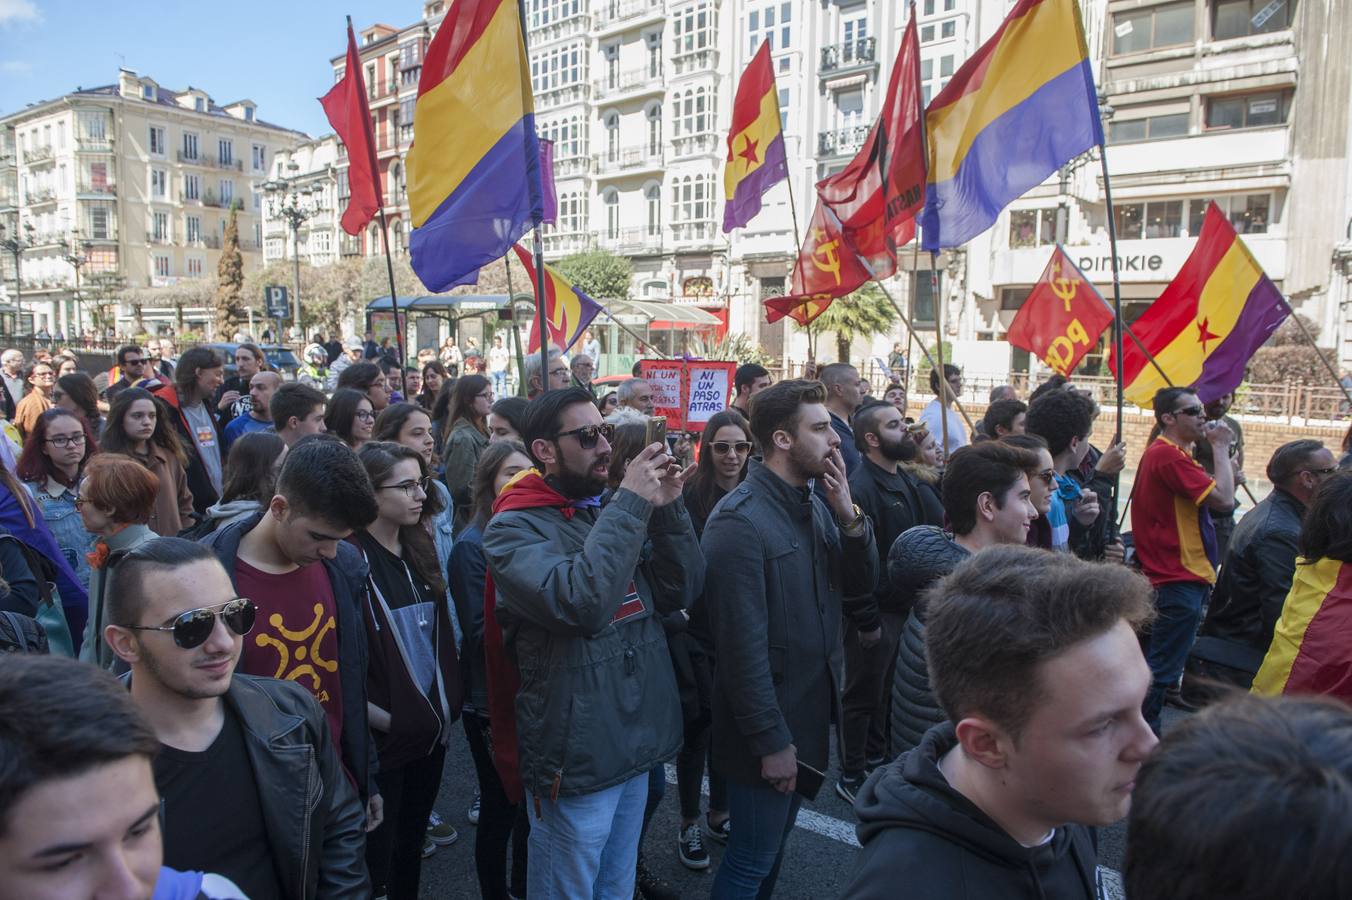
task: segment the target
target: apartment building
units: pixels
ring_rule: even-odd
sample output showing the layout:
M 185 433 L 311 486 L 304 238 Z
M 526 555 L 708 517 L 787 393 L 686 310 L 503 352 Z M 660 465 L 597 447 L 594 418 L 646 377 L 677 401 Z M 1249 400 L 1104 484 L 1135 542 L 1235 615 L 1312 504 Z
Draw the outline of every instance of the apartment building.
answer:
M 22 304 L 35 329 L 77 335 L 93 325 L 90 312 L 76 297 L 75 277 L 105 276 L 130 288 L 170 286 L 183 279 L 214 278 L 226 223 L 232 209 L 236 212 L 246 270 L 262 263 L 261 185 L 276 154 L 307 139 L 304 134 L 258 119 L 256 105 L 247 99 L 220 105 L 202 88 L 174 90 L 125 68 L 112 85 L 77 90 L 0 118 L 6 151 L 0 169 L 0 214 L 10 233 L 32 234 L 22 258 Z M 12 260 L 7 260 L 6 277 L 14 279 Z M 77 269 L 70 257 L 83 260 Z

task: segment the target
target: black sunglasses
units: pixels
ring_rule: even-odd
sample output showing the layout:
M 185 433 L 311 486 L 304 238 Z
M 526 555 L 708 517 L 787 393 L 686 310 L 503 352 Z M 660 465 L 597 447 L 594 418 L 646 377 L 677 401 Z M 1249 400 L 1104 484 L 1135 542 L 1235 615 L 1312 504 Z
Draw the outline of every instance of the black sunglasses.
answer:
M 752 447 L 752 443 L 748 441 L 726 442 L 728 441 L 716 441 L 710 445 L 715 452 L 719 454 L 727 454 L 731 450 L 735 449 L 739 453 L 745 453 L 750 451 Z
M 132 630 L 172 632 L 175 643 L 182 649 L 193 649 L 205 643 L 214 629 L 216 620 L 219 616 L 235 634 L 243 636 L 251 631 L 255 621 L 257 608 L 250 599 L 237 598 L 215 607 L 203 607 L 187 611 L 176 617 L 170 625 L 156 626 L 128 625 L 122 626 Z
M 1172 414 L 1176 416 L 1181 415 L 1185 415 L 1193 417 L 1197 417 L 1203 415 L 1205 409 L 1200 405 L 1195 405 L 1175 410 Z
M 599 437 L 604 437 L 608 443 L 614 440 L 615 426 L 609 423 L 604 423 L 599 425 L 590 425 L 558 433 L 556 439 L 571 435 L 576 436 L 580 447 L 585 450 L 592 449 L 597 445 Z

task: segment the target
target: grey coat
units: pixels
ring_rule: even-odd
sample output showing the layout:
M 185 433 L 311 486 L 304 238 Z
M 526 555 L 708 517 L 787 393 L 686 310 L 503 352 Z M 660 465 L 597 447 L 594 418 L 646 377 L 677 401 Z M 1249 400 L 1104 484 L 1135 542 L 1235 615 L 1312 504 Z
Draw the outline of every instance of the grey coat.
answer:
M 562 509 L 547 506 L 498 512 L 484 531 L 483 549 L 496 589 L 496 613 L 508 655 L 521 674 L 515 703 L 521 775 L 526 788 L 537 795 L 570 796 L 596 792 L 647 772 L 676 753 L 682 742 L 681 714 L 673 670 L 658 614 L 688 606 L 703 584 L 704 567 L 688 514 L 679 500 L 658 509 L 631 491 L 620 489 L 604 509 L 582 508 L 566 519 Z M 635 612 L 631 591 L 642 600 L 642 608 Z M 651 558 L 642 558 L 650 543 Z
M 754 785 L 762 784 L 760 758 L 794 744 L 799 760 L 822 771 L 829 762 L 829 725 L 840 718 L 838 683 L 841 666 L 842 595 L 867 595 L 875 589 L 879 568 L 871 524 L 866 517 L 863 535 L 852 538 L 843 536 L 827 506 L 807 489 L 790 486 L 758 461 L 752 461 L 746 480 L 718 503 L 706 526 L 701 543 L 708 569 L 704 595 L 712 625 L 717 663 L 713 699 L 713 765 L 727 778 Z

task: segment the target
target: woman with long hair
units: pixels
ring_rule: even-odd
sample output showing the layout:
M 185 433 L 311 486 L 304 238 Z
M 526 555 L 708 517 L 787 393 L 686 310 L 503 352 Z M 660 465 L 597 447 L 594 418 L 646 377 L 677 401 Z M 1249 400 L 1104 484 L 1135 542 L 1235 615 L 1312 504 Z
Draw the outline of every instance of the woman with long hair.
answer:
M 526 398 L 518 396 L 508 396 L 496 400 L 492 405 L 486 421 L 490 443 L 508 440 L 521 441 L 524 430 L 524 421 L 529 402 Z
M 144 464 L 124 455 L 105 451 L 97 455 L 86 467 L 77 503 L 86 530 L 97 537 L 90 555 L 91 573 L 89 596 L 89 612 L 80 658 L 104 668 L 124 671 L 125 667 L 101 638 L 106 623 L 106 592 L 110 572 L 126 553 L 158 537 L 147 524 L 157 503 L 160 479 Z M 129 391 L 142 389 L 129 389 L 118 397 L 119 403 Z
M 78 486 L 85 465 L 98 448 L 88 422 L 81 416 L 62 408 L 51 408 L 39 417 L 18 461 L 16 471 L 54 536 L 64 556 L 82 585 L 89 587 L 90 568 L 86 555 L 91 549 L 94 538 L 84 527 L 76 507 Z
M 1030 525 L 1026 539 L 1028 545 L 1045 549 L 1067 549 L 1069 529 L 1065 508 L 1057 494 L 1054 465 L 1046 440 L 1035 434 L 1008 434 L 999 439 L 1003 442 L 1030 451 L 1038 457 L 1038 468 L 1026 472 L 1030 490 L 1029 502 L 1038 511 L 1038 516 Z
M 944 516 L 940 491 L 941 478 L 940 453 L 937 440 L 923 422 L 906 425 L 906 439 L 902 444 L 903 458 L 898 465 L 917 482 L 920 501 L 925 508 L 925 521 L 944 521 Z
M 75 373 L 80 371 L 78 359 L 69 351 L 63 351 L 54 358 L 53 362 L 56 366 L 56 374 L 58 380 L 66 375 Z
M 36 360 L 25 370 L 24 379 L 28 386 L 22 399 L 17 402 L 13 423 L 25 440 L 31 432 L 32 428 L 38 417 L 52 405 L 51 396 L 55 386 L 55 370 L 52 363 Z
M 392 442 L 369 442 L 358 453 L 375 490 L 378 512 L 376 520 L 350 538 L 363 554 L 369 566 L 367 602 L 364 609 L 370 654 L 367 683 L 369 720 L 381 762 L 376 780 L 384 801 L 384 822 L 367 836 L 366 857 L 376 895 L 398 900 L 417 900 L 425 832 L 439 788 L 450 727 L 459 714 L 462 688 L 446 589 L 437 564 L 435 547 L 426 525 L 430 478 L 425 460 L 419 452 Z
M 458 529 L 468 520 L 471 501 L 470 486 L 479 457 L 489 441 L 486 420 L 493 403 L 493 393 L 489 380 L 481 375 L 467 375 L 457 380 L 449 404 L 443 440 L 444 479 L 455 505 L 455 522 Z
M 78 372 L 59 376 L 53 391 L 52 398 L 53 405 L 81 416 L 89 423 L 92 432 L 96 436 L 102 431 L 102 414 L 99 408 L 98 391 L 92 378 L 85 373 Z
M 491 747 L 491 727 L 483 647 L 484 609 L 487 566 L 482 546 L 483 532 L 491 516 L 493 502 L 510 479 L 533 465 L 524 446 L 519 442 L 505 441 L 489 444 L 480 457 L 472 485 L 472 511 L 451 552 L 449 571 L 451 592 L 464 633 L 460 658 L 464 696 L 464 725 L 478 777 L 479 791 L 479 815 L 475 837 L 475 864 L 482 897 L 488 900 L 507 900 L 514 896 L 525 896 L 527 818 L 523 807 L 511 804 L 494 763 Z M 509 840 L 513 845 L 510 894 L 508 886 L 507 851 Z
M 717 502 L 745 479 L 753 439 L 746 419 L 736 410 L 726 410 L 711 417 L 705 427 L 700 444 L 700 455 L 696 470 L 683 489 L 685 503 L 698 537 L 702 534 L 704 525 Z
M 429 411 L 433 408 L 443 384 L 450 376 L 443 364 L 437 360 L 431 360 L 424 364 L 421 371 L 422 377 L 422 386 L 415 399 L 418 405 Z
M 161 536 L 176 536 L 194 516 L 193 497 L 188 487 L 186 475 L 188 459 L 179 438 L 172 413 L 163 402 L 142 388 L 126 388 L 118 394 L 109 411 L 101 442 L 102 452 L 123 454 L 139 462 L 157 477 L 157 497 L 147 524 L 152 531 Z
M 325 418 L 325 425 L 328 432 L 334 434 L 355 451 L 359 450 L 364 443 L 371 439 L 375 419 L 374 408 L 365 393 L 354 388 L 340 388 L 330 397 Z
M 596 405 L 599 412 L 603 419 L 615 411 L 619 405 L 618 391 L 609 391 L 603 395 L 596 401 Z
M 191 531 L 193 539 L 203 537 L 237 521 L 254 516 L 265 508 L 273 496 L 277 476 L 285 457 L 287 449 L 285 442 L 274 431 L 258 431 L 245 434 L 231 444 L 228 454 L 221 499 L 207 510 L 202 522 Z

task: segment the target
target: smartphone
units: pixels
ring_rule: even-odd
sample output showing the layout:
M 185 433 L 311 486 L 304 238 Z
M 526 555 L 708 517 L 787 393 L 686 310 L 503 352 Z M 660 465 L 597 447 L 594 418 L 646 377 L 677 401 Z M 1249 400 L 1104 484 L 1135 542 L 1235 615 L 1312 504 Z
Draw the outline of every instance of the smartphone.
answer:
M 797 763 L 797 773 L 795 787 L 795 792 L 810 801 L 814 801 L 824 783 L 825 774 L 800 760 Z
M 665 417 L 649 417 L 646 423 L 645 446 L 658 442 L 666 444 L 666 421 Z

